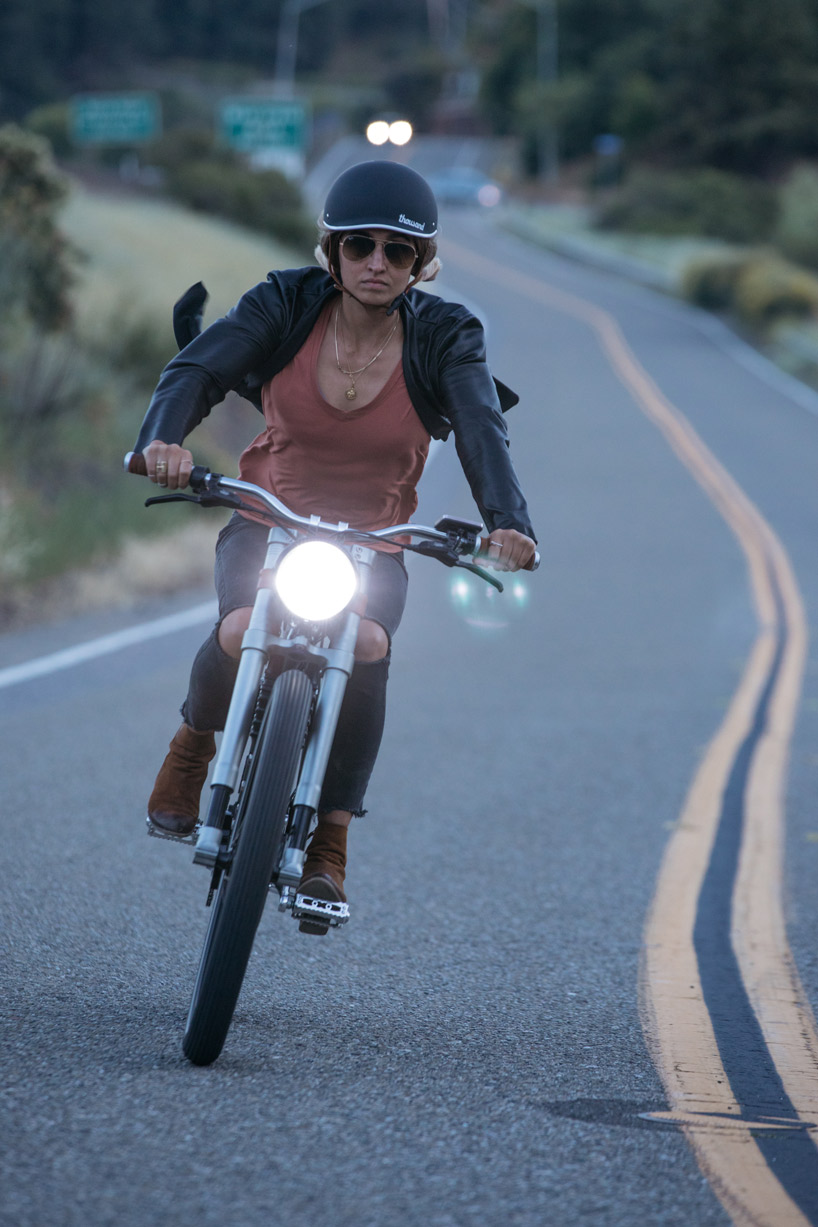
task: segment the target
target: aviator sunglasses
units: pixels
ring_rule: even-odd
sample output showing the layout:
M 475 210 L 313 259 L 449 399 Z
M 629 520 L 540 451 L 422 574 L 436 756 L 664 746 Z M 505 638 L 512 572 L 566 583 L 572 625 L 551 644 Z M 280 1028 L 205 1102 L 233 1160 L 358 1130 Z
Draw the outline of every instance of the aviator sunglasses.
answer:
M 373 252 L 377 246 L 382 246 L 386 260 L 397 269 L 404 270 L 410 268 L 417 258 L 418 252 L 411 244 L 393 240 L 376 240 L 364 234 L 348 234 L 340 241 L 344 256 L 351 262 L 359 262 L 368 258 Z

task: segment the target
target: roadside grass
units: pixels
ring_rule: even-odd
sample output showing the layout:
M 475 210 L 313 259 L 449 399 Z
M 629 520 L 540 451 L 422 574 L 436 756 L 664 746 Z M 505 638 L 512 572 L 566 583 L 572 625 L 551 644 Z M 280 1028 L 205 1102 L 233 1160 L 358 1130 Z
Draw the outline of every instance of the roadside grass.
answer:
M 670 293 L 680 293 L 685 270 L 692 261 L 731 250 L 722 240 L 684 236 L 663 236 L 595 230 L 591 223 L 592 214 L 589 208 L 576 205 L 515 205 L 498 212 L 497 221 L 501 227 L 527 240 L 573 258 L 607 266 L 614 271 L 627 271 L 633 278 Z
M 304 259 L 272 239 L 167 202 L 148 198 L 96 194 L 76 184 L 61 219 L 66 234 L 86 256 L 80 283 L 74 296 L 81 328 L 99 329 L 120 310 L 144 312 L 169 334 L 172 345 L 171 314 L 172 304 L 193 283 L 203 280 L 211 294 L 207 318 L 214 319 L 234 304 L 246 289 L 265 278 L 268 270 L 297 265 Z
M 818 389 L 818 309 L 812 308 L 818 288 L 816 272 L 786 261 L 774 248 L 744 247 L 713 238 L 611 232 L 593 229 L 591 209 L 573 205 L 514 205 L 497 213 L 496 224 L 522 238 L 567 257 L 601 267 L 671 295 L 684 298 L 724 317 L 750 342 L 785 371 Z M 706 277 L 718 279 L 722 269 L 744 265 L 751 275 L 743 278 L 742 293 L 723 302 L 707 301 L 694 288 Z
M 145 481 L 122 474 L 122 457 L 132 446 L 156 380 L 175 349 L 171 316 L 173 303 L 193 283 L 202 279 L 211 293 L 204 322 L 213 321 L 271 269 L 303 264 L 303 258 L 274 240 L 159 200 L 93 193 L 76 183 L 61 219 L 62 230 L 82 255 L 73 296 L 75 323 L 67 343 L 62 343 L 58 366 L 40 344 L 30 368 L 21 360 L 19 384 L 0 435 L 0 630 L 54 614 L 136 600 L 207 580 L 212 571 L 212 547 L 225 515 L 182 506 L 145 511 L 144 499 L 157 491 Z M 226 471 L 235 471 L 238 455 L 262 426 L 255 408 L 233 396 L 198 428 L 192 442 L 195 458 Z M 40 421 L 25 409 L 39 388 L 44 412 Z

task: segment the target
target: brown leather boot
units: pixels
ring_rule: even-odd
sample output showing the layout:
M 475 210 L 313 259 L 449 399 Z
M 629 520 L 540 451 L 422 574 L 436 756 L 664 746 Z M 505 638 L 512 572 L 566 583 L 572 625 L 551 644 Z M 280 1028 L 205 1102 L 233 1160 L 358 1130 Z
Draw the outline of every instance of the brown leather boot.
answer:
M 170 748 L 158 775 L 148 805 L 148 816 L 152 824 L 166 834 L 183 837 L 192 834 L 198 820 L 200 797 L 207 776 L 208 766 L 216 751 L 215 738 L 213 731 L 199 732 L 183 723 L 170 743 Z
M 298 892 L 319 899 L 335 902 L 346 902 L 344 888 L 348 831 L 346 827 L 320 819 L 307 848 L 307 854 Z M 312 934 L 326 934 L 329 926 L 310 920 L 302 920 L 299 925 L 299 931 Z

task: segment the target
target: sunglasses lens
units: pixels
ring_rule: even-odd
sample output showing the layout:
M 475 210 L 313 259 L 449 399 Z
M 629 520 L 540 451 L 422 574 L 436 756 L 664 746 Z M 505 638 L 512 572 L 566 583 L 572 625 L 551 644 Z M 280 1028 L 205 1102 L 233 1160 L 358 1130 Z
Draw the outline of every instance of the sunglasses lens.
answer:
M 384 246 L 384 253 L 388 261 L 394 266 L 399 269 L 405 269 L 410 267 L 416 258 L 417 253 L 414 248 L 407 244 L 396 242 L 387 242 Z
M 342 244 L 345 256 L 351 261 L 356 262 L 366 259 L 374 250 L 376 245 L 374 240 L 366 236 L 358 235 L 349 235 L 343 239 Z
M 342 241 L 342 246 L 345 257 L 352 262 L 359 262 L 369 257 L 377 245 L 375 240 L 366 235 L 346 235 Z M 383 246 L 384 254 L 388 262 L 397 268 L 402 270 L 410 267 L 417 258 L 417 251 L 410 245 L 405 243 L 388 241 Z

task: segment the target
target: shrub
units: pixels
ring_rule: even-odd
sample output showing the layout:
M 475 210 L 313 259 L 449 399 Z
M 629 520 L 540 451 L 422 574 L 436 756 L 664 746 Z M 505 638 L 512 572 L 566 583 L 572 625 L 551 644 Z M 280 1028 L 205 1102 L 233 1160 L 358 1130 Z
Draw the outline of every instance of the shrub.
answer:
M 805 165 L 796 168 L 782 188 L 779 196 L 780 212 L 774 235 L 775 243 L 787 257 L 812 267 L 818 267 L 818 169 Z
M 157 375 L 177 351 L 170 324 L 170 312 L 166 321 L 157 318 L 155 313 L 141 308 L 124 298 L 116 303 L 109 317 L 96 319 L 92 324 L 86 322 L 81 343 L 100 368 L 126 376 L 129 382 L 138 389 L 152 390 L 156 382 Z
M 686 299 L 707 310 L 716 311 L 726 311 L 734 309 L 737 283 L 749 260 L 746 254 L 728 252 L 698 258 L 687 265 L 682 274 L 681 283 L 682 294 Z
M 310 223 L 302 209 L 300 193 L 281 173 L 273 170 L 256 171 L 220 158 L 186 162 L 169 173 L 168 184 L 171 193 L 192 208 L 216 215 L 256 230 L 270 234 L 284 241 L 309 250 L 314 243 L 314 225 Z
M 6 436 L 3 440 L 5 448 L 39 442 L 44 434 L 51 430 L 57 419 L 82 412 L 95 401 L 101 386 L 100 373 L 77 345 L 76 339 L 66 334 L 44 333 L 32 325 L 17 334 L 12 344 L 6 344 L 0 357 L 0 431 Z
M 22 307 L 36 324 L 47 330 L 59 328 L 67 322 L 70 313 L 68 292 L 73 279 L 74 252 L 56 224 L 57 213 L 68 193 L 67 183 L 54 164 L 48 142 L 11 124 L 0 128 L 0 254 L 1 258 L 0 314 L 7 315 Z
M 47 140 L 55 156 L 61 158 L 70 157 L 76 150 L 71 138 L 69 104 L 63 102 L 43 105 L 30 112 L 25 118 L 25 126 L 27 130 Z
M 739 317 L 755 327 L 765 327 L 786 318 L 807 318 L 818 312 L 818 278 L 792 265 L 778 257 L 772 255 L 747 263 L 737 281 L 735 295 L 735 308 Z
M 168 172 L 191 161 L 212 159 L 216 156 L 214 138 L 211 130 L 205 127 L 186 125 L 168 129 L 144 150 L 144 159 Z M 227 161 L 233 160 L 227 155 Z
M 300 190 L 277 170 L 253 170 L 237 155 L 215 144 L 212 133 L 200 128 L 173 128 L 151 147 L 147 157 L 165 172 L 167 188 L 170 194 L 190 207 L 274 236 L 307 252 L 311 252 L 315 241 L 315 226 L 306 216 Z
M 773 252 L 753 251 L 700 259 L 691 264 L 682 277 L 683 292 L 688 299 L 707 309 L 728 311 L 753 328 L 761 331 L 784 319 L 803 319 L 818 314 L 818 278 L 792 265 Z
M 641 169 L 634 172 L 623 185 L 599 209 L 596 221 L 598 228 L 664 235 L 698 235 L 724 239 L 729 242 L 750 243 L 762 241 L 769 237 L 775 220 L 776 200 L 774 191 L 764 184 L 718 170 L 706 168 L 698 170 L 663 172 Z

